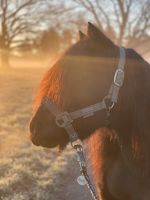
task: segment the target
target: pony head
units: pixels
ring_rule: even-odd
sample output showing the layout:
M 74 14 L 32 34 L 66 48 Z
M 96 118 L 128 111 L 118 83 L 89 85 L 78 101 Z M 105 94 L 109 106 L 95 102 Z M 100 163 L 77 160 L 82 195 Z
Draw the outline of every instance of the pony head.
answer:
M 41 82 L 39 89 L 39 94 L 37 95 L 37 99 L 35 103 L 35 111 L 30 124 L 31 138 L 32 142 L 36 145 L 40 145 L 46 147 L 54 147 L 58 145 L 63 147 L 69 142 L 69 138 L 67 134 L 63 128 L 59 128 L 56 124 L 54 115 L 47 110 L 44 106 L 40 106 L 43 97 L 47 96 L 60 110 L 70 112 L 83 108 L 96 103 L 102 100 L 108 93 L 108 91 L 113 80 L 113 76 L 117 66 L 119 58 L 119 48 L 110 40 L 97 28 L 93 24 L 89 23 L 87 35 L 80 32 L 80 40 L 67 51 L 54 65 L 46 74 Z M 97 112 L 94 116 L 89 118 L 76 120 L 73 124 L 74 127 L 78 133 L 81 140 L 85 139 L 97 129 L 105 126 L 106 112 L 104 109 L 103 111 Z

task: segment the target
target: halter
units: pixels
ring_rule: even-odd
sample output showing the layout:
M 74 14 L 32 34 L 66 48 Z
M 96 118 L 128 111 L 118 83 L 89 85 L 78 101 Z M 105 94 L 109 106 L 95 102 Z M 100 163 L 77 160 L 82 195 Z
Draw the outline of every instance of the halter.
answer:
M 73 121 L 79 118 L 85 118 L 93 116 L 96 112 L 100 111 L 105 109 L 107 113 L 107 116 L 109 116 L 112 109 L 116 103 L 117 103 L 120 89 L 123 84 L 124 80 L 124 71 L 126 52 L 125 54 L 125 49 L 121 47 L 119 53 L 120 51 L 120 57 L 118 65 L 114 75 L 114 78 L 107 95 L 103 98 L 103 100 L 97 103 L 78 110 L 69 113 L 65 111 L 66 112 L 63 112 L 59 111 L 57 107 L 54 104 L 48 97 L 44 97 L 41 104 L 45 106 L 49 112 L 51 112 L 55 117 L 55 121 L 57 126 L 65 129 L 68 135 L 73 148 L 75 149 L 77 154 L 81 172 L 81 176 L 77 179 L 80 185 L 88 184 L 87 185 L 89 189 L 94 199 L 94 200 L 98 200 L 98 198 L 88 176 L 86 168 L 86 164 L 83 151 L 83 146 L 81 141 L 78 136 L 78 134 L 72 125 Z M 109 101 L 109 105 L 108 106 L 107 101 Z

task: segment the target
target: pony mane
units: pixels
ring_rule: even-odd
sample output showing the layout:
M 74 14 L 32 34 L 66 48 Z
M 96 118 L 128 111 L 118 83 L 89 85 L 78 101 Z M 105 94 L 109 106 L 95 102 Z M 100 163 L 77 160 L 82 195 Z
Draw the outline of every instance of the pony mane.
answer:
M 44 96 L 51 96 L 51 100 L 55 102 L 56 104 L 59 100 L 59 96 L 60 98 L 59 91 L 60 93 L 60 88 L 59 86 L 62 79 L 62 71 L 60 67 L 60 62 L 58 62 L 46 72 L 38 87 L 36 96 L 36 100 L 34 106 L 34 110 L 37 110 Z
M 122 88 L 120 92 L 120 106 L 118 103 L 116 106 L 120 114 L 118 115 L 119 119 L 115 122 L 118 129 L 117 131 L 118 139 L 119 137 L 120 148 L 125 161 L 130 167 L 134 169 L 133 171 L 137 170 L 137 174 L 143 173 L 143 175 L 150 174 L 150 162 L 149 158 L 150 146 L 150 124 L 149 126 L 150 112 L 150 65 L 137 53 L 132 49 L 126 49 L 127 55 L 126 69 L 124 86 Z
M 86 142 L 88 146 L 88 150 L 87 148 L 88 154 L 88 160 L 92 168 L 92 174 L 95 180 L 101 183 L 104 181 L 102 181 L 103 177 L 103 174 L 99 173 L 100 171 L 104 170 L 105 166 L 103 165 L 111 155 L 114 157 L 117 155 L 118 149 L 118 137 L 115 131 L 114 130 L 110 130 L 107 128 L 100 128 L 93 134 L 90 137 Z M 103 155 L 101 158 L 100 155 Z M 108 166 L 110 165 L 108 162 Z M 106 147 L 107 145 L 107 149 Z M 96 183 L 98 184 L 100 183 Z M 104 161 L 105 159 L 105 162 Z

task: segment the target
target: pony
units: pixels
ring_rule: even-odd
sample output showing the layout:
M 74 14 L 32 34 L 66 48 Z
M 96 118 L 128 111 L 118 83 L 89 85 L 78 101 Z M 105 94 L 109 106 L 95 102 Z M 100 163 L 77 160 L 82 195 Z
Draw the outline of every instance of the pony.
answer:
M 118 101 L 111 111 L 109 119 L 109 127 L 105 124 L 107 114 L 104 110 L 97 112 L 93 117 L 77 119 L 73 124 L 78 133 L 79 137 L 82 141 L 87 139 L 87 144 L 89 155 L 92 165 L 92 169 L 97 192 L 100 198 L 104 200 L 150 200 L 150 65 L 135 51 L 129 48 L 125 48 L 126 55 L 124 83 L 119 93 Z M 43 106 L 39 106 L 44 96 L 49 97 L 54 104 L 61 110 L 71 112 L 85 107 L 101 101 L 107 94 L 113 79 L 115 71 L 119 61 L 119 47 L 101 32 L 97 27 L 88 22 L 87 34 L 80 33 L 80 38 L 78 42 L 70 47 L 61 58 L 59 58 L 56 62 L 48 71 L 41 82 L 35 103 L 34 112 L 30 124 L 31 139 L 33 144 L 51 148 L 58 146 L 64 149 L 70 140 L 65 130 L 56 126 L 54 116 Z

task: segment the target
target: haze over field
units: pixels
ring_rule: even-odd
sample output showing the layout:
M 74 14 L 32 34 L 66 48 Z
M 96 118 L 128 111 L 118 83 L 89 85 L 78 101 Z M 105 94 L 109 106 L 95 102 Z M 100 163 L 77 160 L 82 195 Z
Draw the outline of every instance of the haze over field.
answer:
M 81 187 L 77 184 L 76 179 L 79 174 L 79 169 L 74 156 L 74 152 L 69 148 L 60 155 L 56 149 L 52 150 L 45 149 L 41 147 L 36 147 L 32 145 L 29 139 L 28 124 L 32 109 L 32 100 L 33 94 L 37 87 L 38 83 L 46 69 L 30 69 L 24 69 L 22 68 L 13 70 L 0 72 L 0 199 L 5 200 L 63 200 L 70 199 L 80 200 L 82 195 L 82 199 L 91 200 L 90 195 L 86 187 Z

